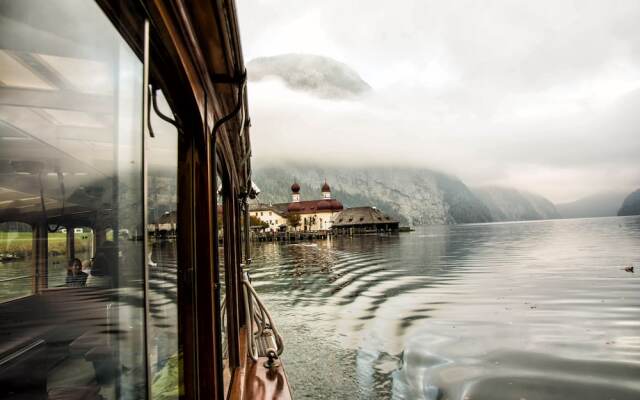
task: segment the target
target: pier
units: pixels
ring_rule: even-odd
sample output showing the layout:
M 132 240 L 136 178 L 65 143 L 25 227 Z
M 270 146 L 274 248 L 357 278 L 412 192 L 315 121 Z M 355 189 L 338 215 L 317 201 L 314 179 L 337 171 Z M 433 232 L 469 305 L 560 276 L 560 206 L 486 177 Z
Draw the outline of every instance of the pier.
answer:
M 291 232 L 253 232 L 251 235 L 251 240 L 259 242 L 289 242 L 304 241 L 320 239 L 327 239 L 331 234 L 327 231 L 293 231 Z

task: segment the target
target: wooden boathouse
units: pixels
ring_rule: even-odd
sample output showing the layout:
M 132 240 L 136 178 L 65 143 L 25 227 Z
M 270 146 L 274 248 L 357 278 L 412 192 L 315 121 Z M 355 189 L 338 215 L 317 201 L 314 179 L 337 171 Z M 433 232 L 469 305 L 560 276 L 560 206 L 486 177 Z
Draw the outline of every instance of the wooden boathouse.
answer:
M 356 207 L 352 208 L 348 208 L 337 214 L 334 218 L 331 230 L 333 234 L 340 235 L 345 235 L 392 232 L 397 232 L 399 229 L 399 222 L 391 218 L 375 207 Z

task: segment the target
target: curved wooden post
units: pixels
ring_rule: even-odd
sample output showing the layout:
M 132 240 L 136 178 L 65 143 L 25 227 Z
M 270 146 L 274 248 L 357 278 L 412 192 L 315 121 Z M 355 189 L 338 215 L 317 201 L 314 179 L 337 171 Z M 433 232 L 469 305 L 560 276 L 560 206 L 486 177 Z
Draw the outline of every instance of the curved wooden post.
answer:
M 33 224 L 32 235 L 32 248 L 33 282 L 33 293 L 39 293 L 44 289 L 48 287 L 48 227 L 45 221 Z
M 66 229 L 66 253 L 67 261 L 71 260 L 75 258 L 75 236 L 74 227 L 72 226 L 67 226 Z

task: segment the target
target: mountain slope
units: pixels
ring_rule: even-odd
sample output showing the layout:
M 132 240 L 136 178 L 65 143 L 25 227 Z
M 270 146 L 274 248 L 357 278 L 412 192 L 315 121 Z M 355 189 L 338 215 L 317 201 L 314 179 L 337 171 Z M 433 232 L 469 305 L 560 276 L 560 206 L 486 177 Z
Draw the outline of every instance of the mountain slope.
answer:
M 619 192 L 604 192 L 576 200 L 572 202 L 556 204 L 556 208 L 563 218 L 577 218 L 598 217 L 615 216 L 627 193 Z
M 313 199 L 320 198 L 320 187 L 326 178 L 332 189 L 333 196 L 338 199 L 347 207 L 368 205 L 375 206 L 404 223 L 419 224 L 442 224 L 484 222 L 491 222 L 490 212 L 462 181 L 456 178 L 445 174 L 425 169 L 397 168 L 367 168 L 311 167 L 298 165 L 285 167 L 275 166 L 254 166 L 253 179 L 261 189 L 260 202 L 290 202 L 290 187 L 295 179 L 301 186 L 302 199 Z
M 320 97 L 329 98 L 347 98 L 363 94 L 371 90 L 369 84 L 362 79 L 358 73 L 347 65 L 331 58 L 316 55 L 304 54 L 284 54 L 268 57 L 261 57 L 251 60 L 247 65 L 249 79 L 259 81 L 269 77 L 276 77 L 282 79 L 289 88 L 309 92 Z
M 553 204 L 548 200 L 541 196 L 527 192 L 521 191 L 511 188 L 492 186 L 474 188 L 474 193 L 479 197 L 490 211 L 492 219 L 496 221 L 534 220 L 558 218 L 559 214 Z
M 640 188 L 627 196 L 624 200 L 619 210 L 617 215 L 621 216 L 640 215 Z

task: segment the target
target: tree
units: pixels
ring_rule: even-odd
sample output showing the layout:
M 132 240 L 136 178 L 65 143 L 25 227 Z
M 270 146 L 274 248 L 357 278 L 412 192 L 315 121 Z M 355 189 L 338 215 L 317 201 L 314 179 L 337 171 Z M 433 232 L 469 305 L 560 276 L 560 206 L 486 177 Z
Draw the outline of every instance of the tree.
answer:
M 287 221 L 289 226 L 293 227 L 295 230 L 299 225 L 300 227 L 301 220 L 300 215 L 296 214 L 289 214 L 287 217 Z
M 269 224 L 256 216 L 250 216 L 250 223 L 251 227 L 258 227 L 262 229 L 265 229 L 269 227 Z

